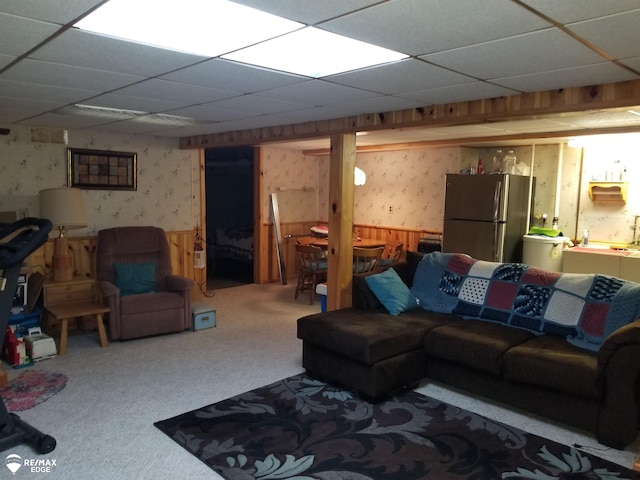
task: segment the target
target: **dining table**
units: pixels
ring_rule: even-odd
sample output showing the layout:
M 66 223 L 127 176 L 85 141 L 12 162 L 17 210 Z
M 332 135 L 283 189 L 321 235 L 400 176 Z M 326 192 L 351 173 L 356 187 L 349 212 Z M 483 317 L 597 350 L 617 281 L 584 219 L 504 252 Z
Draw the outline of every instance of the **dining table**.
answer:
M 369 248 L 373 248 L 385 246 L 386 241 L 382 240 L 357 237 L 353 241 L 353 247 Z M 306 243 L 312 245 L 317 246 L 324 249 L 328 249 L 328 237 L 305 237 L 300 239 L 300 243 Z

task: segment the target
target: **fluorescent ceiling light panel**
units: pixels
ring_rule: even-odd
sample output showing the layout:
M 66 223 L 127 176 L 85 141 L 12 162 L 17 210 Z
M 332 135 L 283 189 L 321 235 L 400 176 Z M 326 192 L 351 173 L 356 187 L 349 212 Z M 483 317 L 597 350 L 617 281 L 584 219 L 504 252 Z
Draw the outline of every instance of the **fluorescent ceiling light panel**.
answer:
M 404 59 L 407 55 L 312 27 L 308 27 L 222 56 L 222 58 L 315 78 L 321 77 Z
M 60 113 L 89 116 L 93 118 L 119 120 L 125 120 L 149 114 L 147 112 L 96 106 L 79 104 L 67 106 L 58 110 Z
M 302 28 L 303 24 L 225 0 L 111 0 L 73 26 L 81 29 L 126 40 L 207 57 L 214 57 Z

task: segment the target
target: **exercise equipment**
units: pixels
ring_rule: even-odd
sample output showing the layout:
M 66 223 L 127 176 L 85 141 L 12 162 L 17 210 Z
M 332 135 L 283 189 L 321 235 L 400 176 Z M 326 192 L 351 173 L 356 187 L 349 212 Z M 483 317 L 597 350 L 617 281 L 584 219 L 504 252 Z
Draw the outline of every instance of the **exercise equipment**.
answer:
M 49 220 L 29 217 L 7 225 L 0 227 L 0 268 L 2 272 L 0 276 L 0 346 L 3 345 L 13 301 L 13 297 L 16 293 L 18 277 L 22 266 L 23 260 L 40 246 L 47 241 L 52 225 Z M 49 453 L 55 449 L 56 443 L 54 438 L 41 432 L 22 420 L 18 415 L 8 412 L 4 402 L 0 402 L 0 451 L 4 451 L 17 445 L 24 444 L 29 444 L 41 454 Z

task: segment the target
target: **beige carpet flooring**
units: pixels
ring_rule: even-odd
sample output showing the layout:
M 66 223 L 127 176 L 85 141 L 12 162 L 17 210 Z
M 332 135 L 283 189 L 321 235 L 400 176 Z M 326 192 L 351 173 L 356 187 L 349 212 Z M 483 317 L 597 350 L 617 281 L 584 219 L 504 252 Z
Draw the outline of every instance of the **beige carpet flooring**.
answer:
M 70 336 L 67 355 L 40 362 L 31 368 L 65 373 L 69 378 L 66 388 L 46 402 L 19 414 L 23 419 L 56 438 L 58 445 L 52 453 L 38 457 L 30 447 L 22 445 L 1 453 L 2 465 L 8 453 L 16 453 L 24 459 L 40 458 L 56 461 L 51 473 L 41 475 L 20 470 L 14 478 L 79 479 L 184 479 L 221 478 L 154 427 L 153 423 L 215 402 L 303 371 L 301 364 L 301 343 L 296 338 L 296 318 L 320 310 L 319 302 L 309 306 L 307 294 L 293 300 L 294 285 L 269 284 L 244 286 L 218 290 L 214 297 L 203 299 L 216 309 L 217 327 L 205 330 L 115 343 L 100 349 L 95 332 L 80 332 Z M 423 383 L 417 391 L 562 443 L 584 445 L 586 451 L 629 467 L 635 460 L 638 443 L 620 452 L 597 444 L 593 437 L 490 403 L 484 402 L 435 384 Z M 23 371 L 9 369 L 10 379 Z M 0 478 L 9 478 L 10 473 L 7 469 Z

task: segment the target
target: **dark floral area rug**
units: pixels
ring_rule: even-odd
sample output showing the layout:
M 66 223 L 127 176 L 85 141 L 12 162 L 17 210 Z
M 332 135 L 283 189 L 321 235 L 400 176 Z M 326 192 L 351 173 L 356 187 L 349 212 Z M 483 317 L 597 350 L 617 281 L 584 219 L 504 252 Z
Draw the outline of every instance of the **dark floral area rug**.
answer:
M 4 402 L 8 411 L 13 412 L 17 412 L 27 410 L 37 405 L 46 401 L 51 397 L 65 388 L 68 379 L 65 375 L 53 372 L 34 370 L 30 370 L 22 373 L 13 379 L 5 386 L 0 389 L 0 396 Z
M 378 404 L 367 403 L 348 391 L 321 382 L 301 374 L 194 411 L 155 423 L 158 428 L 226 479 L 366 480 L 455 479 L 483 480 L 496 479 L 576 479 L 615 480 L 640 478 L 638 473 L 602 459 L 410 391 Z

